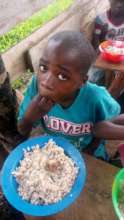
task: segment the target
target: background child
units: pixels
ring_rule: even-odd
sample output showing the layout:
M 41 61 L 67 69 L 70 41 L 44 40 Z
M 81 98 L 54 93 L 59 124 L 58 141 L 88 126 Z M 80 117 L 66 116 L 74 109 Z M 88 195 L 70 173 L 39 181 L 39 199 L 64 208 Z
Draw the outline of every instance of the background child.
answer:
M 120 109 L 118 104 L 116 102 L 110 95 L 105 88 L 97 86 L 97 85 L 87 82 L 87 73 L 95 55 L 93 48 L 87 39 L 80 32 L 68 31 L 58 33 L 51 38 L 46 46 L 40 61 L 38 74 L 33 77 L 32 81 L 27 90 L 24 100 L 21 105 L 19 115 L 18 131 L 24 136 L 28 136 L 34 125 L 40 124 L 44 128 L 45 133 L 54 135 L 63 136 L 67 138 L 77 146 L 80 150 L 87 149 L 91 150 L 92 143 L 94 136 L 92 131 L 95 124 L 103 120 L 109 119 L 119 114 Z M 103 144 L 100 145 L 93 149 L 92 154 L 107 161 L 109 159 Z M 100 139 L 104 135 L 101 131 L 101 136 L 99 135 Z M 94 133 L 97 137 L 97 132 Z M 112 130 L 111 132 L 111 139 L 112 137 Z M 91 148 L 88 148 L 89 144 Z
M 98 47 L 101 42 L 105 40 L 111 39 L 112 40 L 119 40 L 124 41 L 124 1 L 122 0 L 109 0 L 110 4 L 110 6 L 109 10 L 100 15 L 99 15 L 96 17 L 94 30 L 92 43 L 95 49 L 98 50 Z M 111 94 L 115 97 L 120 104 L 121 106 L 121 111 L 124 112 L 124 92 L 123 94 L 124 86 L 124 74 L 114 72 L 113 75 L 115 74 L 115 78 L 110 86 L 109 90 Z M 105 72 L 101 70 L 95 69 L 91 69 L 89 73 L 89 80 L 100 85 L 105 85 Z M 123 81 L 122 79 L 123 76 Z
M 97 16 L 95 22 L 95 26 L 93 35 L 93 39 L 92 43 L 95 49 L 98 49 L 99 44 L 103 41 L 106 40 L 110 39 L 113 40 L 119 40 L 124 41 L 124 1 L 122 0 L 109 0 L 110 4 L 110 6 L 109 10 L 100 15 Z
M 18 133 L 17 126 L 17 110 L 18 104 L 17 100 L 16 93 L 12 87 L 11 88 L 9 73 L 7 72 L 5 67 L 1 55 L 0 57 L 0 168 L 3 161 L 6 157 L 8 153 L 9 152 L 13 149 L 18 142 L 22 140 L 22 136 Z M 0 219 L 3 220 L 24 220 L 24 219 L 23 215 L 12 207 L 10 205 L 6 200 L 2 193 L 1 186 L 0 189 Z
M 22 137 L 19 134 L 17 128 L 17 113 L 18 103 L 16 93 L 14 89 L 12 87 L 10 82 L 10 78 L 9 74 L 6 70 L 4 63 L 1 56 L 0 57 L 0 148 L 3 148 L 7 151 L 5 152 L 10 152 L 15 145 L 20 141 Z

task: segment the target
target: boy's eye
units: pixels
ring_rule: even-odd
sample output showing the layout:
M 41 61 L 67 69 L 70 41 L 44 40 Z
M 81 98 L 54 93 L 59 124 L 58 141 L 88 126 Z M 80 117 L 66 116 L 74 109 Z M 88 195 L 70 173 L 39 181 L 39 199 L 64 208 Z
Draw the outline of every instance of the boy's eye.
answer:
M 48 69 L 46 65 L 40 65 L 40 67 L 39 67 L 41 72 L 46 72 Z
M 65 74 L 60 74 L 59 73 L 58 78 L 63 81 L 67 80 L 67 76 L 63 75 Z

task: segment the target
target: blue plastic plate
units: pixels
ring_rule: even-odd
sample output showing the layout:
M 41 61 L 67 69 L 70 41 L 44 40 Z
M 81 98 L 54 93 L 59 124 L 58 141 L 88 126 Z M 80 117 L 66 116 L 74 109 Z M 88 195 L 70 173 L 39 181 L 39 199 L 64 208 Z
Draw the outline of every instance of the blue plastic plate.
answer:
M 1 176 L 1 183 L 3 192 L 5 196 L 11 205 L 18 210 L 26 214 L 33 216 L 46 216 L 55 214 L 61 211 L 66 208 L 75 201 L 77 197 L 78 197 L 84 186 L 86 178 L 86 170 L 85 163 L 82 157 L 76 147 L 72 145 L 69 141 L 63 138 L 50 136 L 40 136 L 28 140 L 22 143 L 15 148 L 11 153 L 6 160 L 2 169 Z M 59 146 L 60 146 L 64 149 L 65 153 L 73 159 L 78 167 L 79 167 L 79 172 L 71 191 L 60 201 L 58 203 L 47 205 L 33 205 L 30 203 L 24 200 L 22 200 L 17 191 L 17 183 L 15 177 L 13 177 L 12 173 L 19 164 L 19 161 L 23 159 L 23 149 L 30 148 L 38 143 L 42 148 L 47 141 L 52 138 Z

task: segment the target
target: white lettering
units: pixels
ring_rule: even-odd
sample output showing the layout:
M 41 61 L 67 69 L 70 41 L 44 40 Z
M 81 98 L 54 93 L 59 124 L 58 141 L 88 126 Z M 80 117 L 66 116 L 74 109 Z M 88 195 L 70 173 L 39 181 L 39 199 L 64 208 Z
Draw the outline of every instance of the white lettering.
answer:
M 81 134 L 81 125 L 73 125 L 73 131 L 72 132 L 74 135 Z
M 60 124 L 58 119 L 52 118 L 51 117 L 50 124 L 51 129 L 59 131 L 60 129 Z
M 92 123 L 89 122 L 85 123 L 78 124 L 67 121 L 65 121 L 65 120 L 50 116 L 49 118 L 46 114 L 44 117 L 44 122 L 46 127 L 51 130 L 60 132 L 70 135 L 78 135 L 91 133 Z
M 91 124 L 89 123 L 85 123 L 84 125 L 83 123 L 82 129 L 82 133 L 90 133 L 91 131 Z
M 60 127 L 63 132 L 66 133 L 71 133 L 69 132 L 72 126 L 71 125 L 71 124 L 66 121 L 64 121 L 60 120 L 60 126 L 62 127 Z

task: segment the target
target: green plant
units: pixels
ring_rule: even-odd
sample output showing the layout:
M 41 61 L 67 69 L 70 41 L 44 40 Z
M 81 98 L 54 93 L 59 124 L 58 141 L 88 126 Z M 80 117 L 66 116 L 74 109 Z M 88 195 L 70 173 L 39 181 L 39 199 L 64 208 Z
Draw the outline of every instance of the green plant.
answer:
M 31 70 L 27 70 L 27 72 L 23 74 L 21 75 L 23 76 L 21 76 L 12 82 L 12 86 L 14 89 L 18 89 L 22 91 L 24 91 L 33 74 L 33 73 L 29 71 Z
M 9 32 L 2 36 L 0 36 L 0 52 L 2 53 L 16 44 L 28 36 L 33 32 L 55 17 L 56 16 L 65 10 L 72 4 L 74 0 L 54 0 L 53 3 L 49 4 L 47 7 L 36 13 L 24 22 L 23 22 L 20 24 L 11 29 Z

